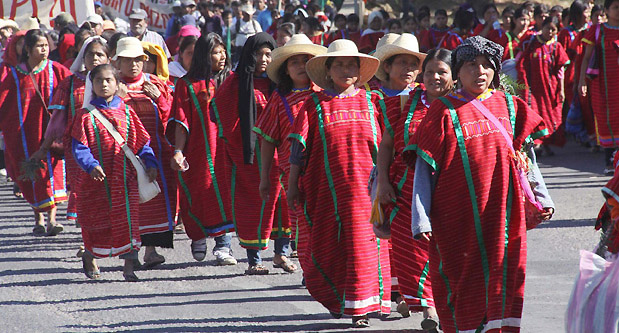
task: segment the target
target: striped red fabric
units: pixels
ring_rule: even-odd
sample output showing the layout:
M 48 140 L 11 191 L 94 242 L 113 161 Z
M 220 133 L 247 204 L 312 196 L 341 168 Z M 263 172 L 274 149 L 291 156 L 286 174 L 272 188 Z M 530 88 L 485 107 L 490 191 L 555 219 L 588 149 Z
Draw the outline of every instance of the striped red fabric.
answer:
M 243 97 L 238 95 L 238 78 L 237 74 L 231 74 L 218 89 L 211 104 L 211 108 L 218 122 L 219 130 L 219 136 L 218 147 L 223 155 L 223 161 L 225 172 L 225 185 L 229 190 L 229 200 L 231 200 L 232 216 L 241 246 L 245 248 L 262 250 L 268 247 L 269 239 L 276 235 L 271 233 L 274 225 L 283 225 L 289 220 L 285 201 L 280 195 L 279 170 L 277 159 L 274 160 L 270 175 L 272 186 L 268 201 L 262 201 L 258 191 L 260 179 L 260 164 L 261 160 L 259 139 L 256 142 L 254 164 L 245 164 L 243 157 L 243 147 L 238 112 L 238 99 Z M 271 82 L 268 78 L 254 78 L 254 90 L 257 108 L 256 118 L 260 117 L 267 103 Z
M 184 155 L 190 167 L 187 171 L 178 173 L 178 185 L 180 197 L 180 213 L 188 236 L 194 241 L 207 237 L 215 237 L 234 230 L 232 219 L 228 188 L 225 186 L 223 170 L 215 170 L 216 160 L 225 156 L 217 148 L 217 124 L 211 119 L 208 111 L 210 102 L 215 93 L 215 82 L 210 80 L 207 87 L 205 80 L 194 80 L 189 82 L 196 98 L 191 93 L 190 87 L 185 80 L 179 79 L 176 84 L 172 109 L 172 117 L 169 121 L 166 130 L 166 136 L 170 142 L 175 143 L 175 129 L 179 124 L 187 130 L 187 140 L 183 150 Z M 199 111 L 195 104 L 197 100 Z
M 392 257 L 392 275 L 397 276 L 400 293 L 411 311 L 422 311 L 424 307 L 433 307 L 434 303 L 428 269 L 429 259 L 428 242 L 424 240 L 413 240 L 411 225 L 411 208 L 414 173 L 414 163 L 409 167 L 402 157 L 403 150 L 407 147 L 411 140 L 415 131 L 427 113 L 428 107 L 425 101 L 425 91 L 418 88 L 410 92 L 405 106 L 401 106 L 401 96 L 388 97 L 384 100 L 388 111 L 385 115 L 385 131 L 382 135 L 393 135 L 394 143 L 394 157 L 390 167 L 389 178 L 396 193 L 396 203 L 383 207 L 385 216 L 391 223 L 391 242 L 393 246 Z M 409 136 L 404 136 L 406 131 Z
M 517 64 L 518 80 L 528 88 L 523 97 L 529 104 L 532 109 L 538 112 L 543 119 L 551 135 L 543 140 L 543 143 L 563 146 L 566 141 L 563 125 L 563 104 L 560 100 L 561 87 L 559 79 L 562 68 L 571 61 L 562 45 L 556 41 L 552 40 L 547 43 L 542 42 L 539 36 L 536 36 L 524 43 L 522 55 Z
M 17 184 L 22 192 L 25 199 L 36 211 L 47 211 L 55 207 L 57 203 L 67 201 L 66 187 L 64 173 L 64 161 L 48 154 L 44 168 L 39 171 L 39 180 L 33 182 L 20 180 L 20 164 L 39 149 L 45 132 L 49 116 L 41 99 L 36 92 L 32 79 L 25 70 L 25 65 L 21 64 L 16 67 L 10 67 L 5 78 L 0 84 L 0 128 L 4 134 L 7 169 L 13 173 L 13 179 Z M 70 71 L 62 65 L 48 60 L 44 67 L 33 73 L 34 80 L 39 88 L 46 105 L 50 102 L 53 92 L 64 78 L 71 75 Z
M 417 144 L 417 156 L 422 158 L 438 172 L 438 178 L 433 195 L 430 216 L 432 223 L 432 236 L 430 246 L 430 273 L 436 306 L 443 330 L 449 332 L 485 329 L 492 331 L 518 331 L 522 312 L 526 263 L 526 231 L 523 196 L 516 174 L 515 165 L 505 144 L 505 139 L 493 125 L 480 134 L 463 136 L 461 128 L 471 124 L 489 122 L 476 108 L 454 94 L 433 103 L 413 138 L 413 144 Z M 545 133 L 542 119 L 519 98 L 513 98 L 515 109 L 515 131 L 508 127 L 508 132 L 514 136 L 514 148 L 520 149 L 528 136 L 534 138 Z M 498 119 L 510 119 L 504 93 L 495 90 L 483 94 L 482 102 Z M 449 110 L 448 105 L 453 105 L 454 111 Z
M 569 25 L 561 30 L 557 36 L 557 41 L 562 44 L 571 62 L 566 68 L 564 76 L 566 100 L 571 103 L 574 97 L 574 85 L 578 85 L 582 60 L 583 50 L 582 39 L 584 36 L 586 26 L 580 31 L 576 30 L 573 25 Z
M 139 225 L 140 221 L 139 196 L 136 173 L 130 161 L 127 160 L 120 146 L 100 123 L 85 109 L 79 109 L 72 125 L 72 137 L 90 148 L 92 154 L 100 163 L 106 175 L 106 181 L 102 182 L 93 180 L 90 175 L 83 171 L 79 172 L 76 190 L 79 198 L 77 207 L 85 249 L 92 253 L 96 257 L 100 258 L 119 255 L 139 249 L 141 243 Z M 122 103 L 117 109 L 98 109 L 110 121 L 124 138 L 131 149 L 136 154 L 150 139 L 148 134 L 137 115 L 131 108 L 125 109 L 126 104 Z
M 616 93 L 619 91 L 619 73 L 618 54 L 613 44 L 615 41 L 619 40 L 619 28 L 614 27 L 604 24 L 603 28 L 604 40 L 604 57 L 602 57 L 601 32 L 596 44 L 595 34 L 597 26 L 592 27 L 582 41 L 590 45 L 595 44 L 600 72 L 599 76 L 591 81 L 589 86 L 592 108 L 594 113 L 597 136 L 601 146 L 616 148 L 619 144 L 619 94 Z
M 303 218 L 299 218 L 300 232 L 303 236 L 300 251 L 306 251 L 301 258 L 307 289 L 313 297 L 331 312 L 352 315 L 362 315 L 371 312 L 390 313 L 390 266 L 387 242 L 376 238 L 369 222 L 371 206 L 367 188 L 367 183 L 377 149 L 376 144 L 380 139 L 381 118 L 377 107 L 378 95 L 371 94 L 371 106 L 373 110 L 369 110 L 365 90 L 361 89 L 349 97 L 333 97 L 324 92 L 318 92 L 315 96 L 320 100 L 320 112 L 312 98 L 307 100 L 296 118 L 290 138 L 298 141 L 305 146 L 306 167 L 300 181 L 300 188 L 305 198 Z
M 168 85 L 155 75 L 150 75 L 143 73 L 141 79 L 135 83 L 126 85 L 129 91 L 124 100 L 137 114 L 149 135 L 151 139 L 150 145 L 159 163 L 157 179 L 162 191 L 157 197 L 145 203 L 140 204 L 140 231 L 142 235 L 164 233 L 172 230 L 176 222 L 177 206 L 177 197 L 176 174 L 170 167 L 170 163 L 173 153 L 173 149 L 167 141 L 164 134 L 170 115 L 172 100 L 172 92 Z M 143 93 L 138 93 L 130 91 L 141 91 L 146 79 L 156 85 L 162 95 L 155 101 Z M 149 245 L 171 247 L 171 239 L 160 244 L 147 244 L 145 239 L 145 246 Z M 159 243 L 159 239 L 153 242 Z

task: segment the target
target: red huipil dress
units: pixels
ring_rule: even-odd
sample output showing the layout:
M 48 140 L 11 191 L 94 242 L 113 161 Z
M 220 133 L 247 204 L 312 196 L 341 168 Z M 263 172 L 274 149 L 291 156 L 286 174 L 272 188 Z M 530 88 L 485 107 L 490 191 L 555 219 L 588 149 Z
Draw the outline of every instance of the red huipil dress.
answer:
M 619 93 L 619 79 L 618 81 L 619 74 L 618 53 L 615 44 L 619 39 L 619 27 L 613 27 L 605 23 L 600 28 L 599 36 L 596 43 L 595 33 L 597 29 L 597 25 L 591 28 L 581 41 L 589 45 L 595 45 L 596 49 L 596 54 L 599 66 L 599 75 L 588 84 L 591 97 L 591 103 L 595 119 L 596 132 L 599 144 L 604 147 L 615 148 L 619 145 Z
M 517 64 L 518 76 L 518 81 L 528 88 L 523 97 L 526 103 L 542 117 L 551 135 L 540 141 L 546 144 L 552 144 L 562 147 L 566 142 L 562 110 L 564 105 L 560 101 L 561 86 L 559 77 L 565 67 L 570 61 L 562 45 L 554 40 L 543 42 L 538 34 L 523 44 L 523 52 Z
M 290 143 L 287 138 L 292 131 L 292 127 L 294 120 L 305 101 L 313 91 L 311 88 L 301 90 L 293 89 L 292 92 L 283 97 L 277 90 L 272 95 L 264 111 L 256 122 L 254 130 L 261 138 L 277 146 L 277 158 L 279 162 L 280 174 L 280 183 L 283 189 L 282 194 L 285 195 L 288 186 L 288 182 L 290 165 L 289 161 L 290 155 Z M 272 236 L 285 237 L 290 237 L 293 233 L 297 243 L 297 251 L 300 258 L 305 253 L 303 247 L 307 238 L 305 234 L 299 233 L 297 213 L 291 208 L 287 206 L 286 200 L 279 199 L 282 205 L 287 207 L 289 219 L 281 222 L 288 222 L 287 225 L 273 225 Z
M 432 197 L 431 210 L 429 214 L 432 226 L 432 235 L 430 243 L 430 271 L 433 295 L 444 332 L 470 331 L 519 332 L 523 304 L 526 260 L 526 228 L 523 196 L 513 159 L 503 137 L 497 128 L 460 94 L 451 94 L 434 102 L 412 139 L 418 157 L 422 159 L 438 174 Z M 477 98 L 494 114 L 512 137 L 514 149 L 520 149 L 528 137 L 536 139 L 547 134 L 540 116 L 518 98 L 506 96 L 503 92 L 488 90 Z M 508 102 L 513 105 L 513 112 L 508 111 Z
M 71 137 L 87 146 L 106 174 L 105 181 L 95 181 L 89 174 L 82 170 L 75 175 L 78 197 L 77 208 L 85 249 L 98 258 L 122 255 L 133 250 L 138 251 L 141 245 L 139 225 L 140 221 L 139 195 L 136 171 L 131 163 L 126 157 L 121 147 L 98 120 L 86 109 L 78 109 L 71 128 Z M 133 153 L 137 154 L 149 141 L 149 136 L 133 109 L 122 102 L 117 108 L 98 108 L 122 136 Z
M 173 238 L 172 231 L 175 225 L 178 203 L 177 199 L 178 193 L 176 183 L 176 175 L 169 164 L 173 154 L 173 149 L 167 141 L 164 134 L 167 123 L 170 117 L 172 98 L 171 90 L 169 86 L 155 75 L 143 73 L 132 82 L 127 82 L 128 93 L 124 100 L 135 111 L 151 138 L 151 146 L 158 161 L 158 168 L 157 181 L 161 188 L 162 192 L 150 201 L 140 204 L 140 229 L 143 246 L 173 247 Z M 160 97 L 155 102 L 141 91 L 145 79 L 156 85 L 161 93 Z
M 310 40 L 313 43 L 317 45 L 325 46 L 328 45 L 328 37 L 326 33 L 322 33 L 319 35 L 312 36 L 310 37 L 308 36 Z
M 178 172 L 178 182 L 180 205 L 180 212 L 187 235 L 193 242 L 207 237 L 215 237 L 234 230 L 230 207 L 229 194 L 221 192 L 227 190 L 223 177 L 223 170 L 215 170 L 216 159 L 223 155 L 217 151 L 217 124 L 211 120 L 208 110 L 211 99 L 215 94 L 215 82 L 209 79 L 208 88 L 206 80 L 191 80 L 179 79 L 176 84 L 172 109 L 172 116 L 166 129 L 166 136 L 170 142 L 175 142 L 175 127 L 174 122 L 183 126 L 187 132 L 187 140 L 183 150 L 184 155 L 190 167 L 186 172 Z
M 252 165 L 244 163 L 242 136 L 238 110 L 238 99 L 247 97 L 238 95 L 239 77 L 233 72 L 218 89 L 211 103 L 211 109 L 216 119 L 218 127 L 218 163 L 223 163 L 225 170 L 225 185 L 229 194 L 227 199 L 231 202 L 231 213 L 239 239 L 240 244 L 243 248 L 262 250 L 267 249 L 270 238 L 276 235 L 271 233 L 273 225 L 286 225 L 288 218 L 287 209 L 282 209 L 280 194 L 281 187 L 279 181 L 280 173 L 277 158 L 274 159 L 270 175 L 272 187 L 267 201 L 262 200 L 259 193 L 260 171 L 261 166 L 260 143 L 257 138 L 255 148 L 255 157 Z M 271 82 L 268 78 L 254 78 L 254 91 L 257 109 L 256 119 L 260 117 L 266 106 Z M 219 154 L 223 155 L 219 160 Z
M 81 170 L 74 160 L 71 156 L 71 126 L 73 122 L 73 118 L 76 114 L 77 110 L 81 108 L 83 103 L 85 83 L 83 76 L 74 74 L 61 81 L 54 94 L 51 105 L 49 109 L 52 115 L 45 133 L 45 137 L 51 136 L 59 139 L 62 138 L 65 154 L 65 166 L 67 181 L 70 187 L 75 186 L 76 179 L 75 176 Z M 68 220 L 77 220 L 77 209 L 76 205 L 77 193 L 72 187 L 69 196 L 66 216 Z
M 376 237 L 369 222 L 371 207 L 367 186 L 381 133 L 380 115 L 377 106 L 378 96 L 361 89 L 349 97 L 335 97 L 323 91 L 314 93 L 304 104 L 295 120 L 290 138 L 299 142 L 304 148 L 304 173 L 299 181 L 300 189 L 304 193 L 303 216 L 299 218 L 300 233 L 308 234 L 308 242 L 305 246 L 306 254 L 301 258 L 306 286 L 312 297 L 331 312 L 357 316 L 377 311 L 390 313 L 391 281 L 388 242 Z
M 562 44 L 571 62 L 566 68 L 564 77 L 565 83 L 565 94 L 567 103 L 571 103 L 574 97 L 574 90 L 578 84 L 582 59 L 584 49 L 581 40 L 588 25 L 582 26 L 584 27 L 577 31 L 573 25 L 570 25 L 560 31 L 557 37 L 558 42 Z
M 379 31 L 362 35 L 360 40 L 358 44 L 359 51 L 365 53 L 369 53 L 375 50 L 379 39 L 383 37 L 385 32 Z
M 341 30 L 334 34 L 331 34 L 330 37 L 329 44 L 336 40 L 341 39 L 347 39 L 352 41 L 356 43 L 358 46 L 361 38 L 361 32 L 360 30 L 353 32 L 351 32 L 347 30 Z
M 403 150 L 410 145 L 413 134 L 425 116 L 429 107 L 424 90 L 418 88 L 411 91 L 405 104 L 401 106 L 401 96 L 387 97 L 385 101 L 387 110 L 384 116 L 385 122 L 385 131 L 383 135 L 390 135 L 394 141 L 394 155 L 389 172 L 389 178 L 396 194 L 396 203 L 383 206 L 385 218 L 391 223 L 392 265 L 392 275 L 397 277 L 400 293 L 411 311 L 422 311 L 424 307 L 434 307 L 434 303 L 429 275 L 429 264 L 428 241 L 422 239 L 414 241 L 411 229 L 411 208 L 414 173 L 414 162 L 409 165 L 402 159 Z
M 28 73 L 24 64 L 9 67 L 6 77 L 0 84 L 0 129 L 3 133 L 5 144 L 5 162 L 7 166 L 15 175 L 13 179 L 22 191 L 24 199 L 37 211 L 47 211 L 55 207 L 59 203 L 67 200 L 65 176 L 64 159 L 48 152 L 43 169 L 38 170 L 38 177 L 36 181 L 24 180 L 20 179 L 21 172 L 20 165 L 40 148 L 49 118 L 45 105 L 50 105 L 56 88 L 62 80 L 72 73 L 64 66 L 47 59 L 44 66 L 32 74 L 45 103 L 39 96 Z
M 430 50 L 439 47 L 439 43 L 442 41 L 445 36 L 449 31 L 449 28 L 441 29 L 434 27 L 430 27 L 425 34 L 420 35 L 419 37 L 420 49 Z
M 444 48 L 449 50 L 453 50 L 458 46 L 463 43 L 464 40 L 469 37 L 465 34 L 461 36 L 457 31 L 453 30 L 449 30 L 443 37 L 440 41 L 437 47 Z
M 504 61 L 512 59 L 516 59 L 519 53 L 522 51 L 521 44 L 529 39 L 534 34 L 528 29 L 521 37 L 513 36 L 512 32 L 510 31 L 505 32 L 496 42 L 504 47 L 503 60 Z

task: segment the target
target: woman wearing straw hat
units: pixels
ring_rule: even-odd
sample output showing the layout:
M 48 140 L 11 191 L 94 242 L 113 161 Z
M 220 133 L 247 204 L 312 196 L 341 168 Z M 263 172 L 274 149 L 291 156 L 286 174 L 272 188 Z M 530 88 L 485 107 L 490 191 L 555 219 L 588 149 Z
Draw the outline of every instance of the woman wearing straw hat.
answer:
M 436 307 L 444 332 L 473 331 L 519 331 L 523 304 L 526 258 L 525 200 L 542 204 L 539 218 L 550 219 L 554 209 L 535 163 L 528 163 L 520 151 L 532 153 L 532 146 L 529 142 L 547 134 L 542 118 L 518 98 L 494 89 L 498 87 L 503 47 L 480 36 L 467 39 L 452 52 L 452 74 L 462 88 L 434 102 L 411 140 L 412 146 L 417 155 L 413 187 L 412 217 L 412 229 L 414 236 L 429 239 L 430 264 L 429 268 Z M 535 190 L 524 172 L 527 167 L 535 177 Z
M 287 211 L 278 205 L 280 186 L 278 179 L 280 174 L 276 166 L 271 169 L 270 180 L 273 185 L 267 198 L 262 200 L 259 192 L 261 152 L 257 135 L 253 130 L 256 120 L 262 113 L 270 96 L 272 83 L 266 75 L 267 66 L 271 61 L 271 51 L 275 48 L 276 42 L 268 33 L 258 33 L 248 39 L 243 48 L 241 58 L 235 72 L 227 78 L 217 91 L 211 103 L 211 112 L 219 127 L 216 168 L 223 162 L 225 184 L 221 185 L 222 196 L 231 202 L 231 217 L 234 222 L 241 246 L 246 249 L 249 268 L 244 272 L 249 275 L 268 275 L 268 269 L 262 264 L 261 251 L 268 247 L 274 217 L 288 219 Z
M 383 96 L 390 97 L 400 95 L 408 95 L 416 86 L 415 82 L 419 73 L 422 61 L 425 57 L 425 53 L 420 53 L 417 39 L 414 35 L 407 33 L 401 35 L 391 43 L 382 45 L 375 51 L 374 56 L 380 60 L 381 64 L 375 75 L 381 82 L 381 86 L 378 90 Z
M 207 252 L 207 237 L 214 237 L 216 243 L 212 252 L 219 265 L 235 265 L 238 261 L 232 256 L 231 245 L 231 236 L 227 234 L 235 229 L 230 211 L 230 201 L 224 194 L 226 187 L 223 173 L 216 169 L 216 161 L 224 156 L 217 146 L 218 127 L 207 110 L 217 88 L 229 73 L 230 60 L 227 56 L 224 42 L 217 33 L 209 33 L 198 38 L 187 75 L 177 81 L 172 109 L 172 116 L 166 129 L 166 137 L 176 146 L 171 164 L 172 168 L 177 171 L 180 194 L 180 212 L 187 236 L 191 239 L 191 250 L 193 258 L 198 261 L 204 260 Z M 207 166 L 206 173 L 203 166 Z
M 167 59 L 165 59 L 166 69 L 162 67 L 164 60 L 163 52 L 151 51 L 158 54 L 156 67 L 158 75 L 153 75 L 143 72 L 144 64 L 149 59 L 144 50 L 144 45 L 136 37 L 126 37 L 119 40 L 114 58 L 122 79 L 126 86 L 126 94 L 123 98 L 126 104 L 133 108 L 151 137 L 151 144 L 158 161 L 158 169 L 157 182 L 162 186 L 162 192 L 155 198 L 145 203 L 140 204 L 140 228 L 142 245 L 146 247 L 144 259 L 144 267 L 148 268 L 165 262 L 165 258 L 156 252 L 155 247 L 173 248 L 173 229 L 175 224 L 177 211 L 177 192 L 175 176 L 168 162 L 172 158 L 173 150 L 165 138 L 164 129 L 170 116 L 172 97 L 170 88 L 160 77 L 167 78 Z
M 381 133 L 377 104 L 378 96 L 360 88 L 374 75 L 379 65 L 379 59 L 358 52 L 356 45 L 350 40 L 337 40 L 330 45 L 326 54 L 317 56 L 308 61 L 306 69 L 310 79 L 324 90 L 312 93 L 299 112 L 290 135 L 291 148 L 288 202 L 295 209 L 301 208 L 305 212 L 303 221 L 299 221 L 308 233 L 303 265 L 307 289 L 313 297 L 329 310 L 334 317 L 338 318 L 345 314 L 353 315 L 353 327 L 369 327 L 368 313 L 375 312 L 390 313 L 390 278 L 388 243 L 376 238 L 369 223 L 371 207 L 367 190 L 367 180 L 376 157 Z
M 15 174 L 13 179 L 34 211 L 35 223 L 33 231 L 34 235 L 55 235 L 63 230 L 62 225 L 56 223 L 56 205 L 67 200 L 63 157 L 48 152 L 42 167 L 21 169 L 25 166 L 33 166 L 33 155 L 40 147 L 50 114 L 48 107 L 51 103 L 53 94 L 61 81 L 72 73 L 66 68 L 55 62 L 48 60 L 49 50 L 48 40 L 42 30 L 34 29 L 28 31 L 23 38 L 24 42 L 21 58 L 16 66 L 6 67 L 5 77 L 0 83 L 0 127 L 4 134 L 7 167 Z M 44 211 L 48 214 L 47 227 L 43 216 Z M 31 173 L 24 169 L 31 169 Z
M 264 112 L 258 119 L 254 131 L 262 138 L 261 153 L 262 157 L 260 190 L 260 194 L 263 200 L 267 199 L 272 185 L 269 177 L 272 165 L 275 148 L 277 147 L 280 171 L 283 175 L 281 183 L 287 186 L 289 167 L 290 144 L 287 138 L 291 131 L 293 122 L 307 97 L 314 91 L 310 88 L 312 84 L 306 72 L 305 63 L 314 56 L 326 53 L 326 48 L 322 46 L 313 44 L 305 34 L 296 34 L 282 47 L 275 49 L 272 54 L 272 61 L 267 68 L 267 73 L 270 79 L 277 84 L 277 88 L 269 100 Z M 275 255 L 273 263 L 288 272 L 295 272 L 296 266 L 287 258 L 290 239 L 289 240 L 291 228 L 296 230 L 296 212 L 288 209 L 290 225 L 274 225 L 271 234 L 271 238 L 275 238 Z M 284 200 L 281 204 L 286 204 Z
M 378 163 L 378 184 L 377 197 L 383 206 L 385 217 L 391 225 L 391 243 L 393 247 L 392 257 L 394 270 L 391 274 L 397 276 L 399 287 L 403 300 L 398 306 L 398 311 L 406 316 L 409 311 L 423 311 L 424 319 L 421 324 L 422 328 L 428 330 L 436 327 L 438 318 L 434 306 L 430 279 L 427 270 L 429 256 L 427 240 L 414 241 L 411 232 L 411 206 L 414 170 L 408 167 L 402 157 L 403 151 L 409 144 L 416 129 L 426 114 L 432 101 L 450 91 L 453 86 L 450 67 L 450 51 L 443 49 L 434 49 L 427 56 L 423 53 L 419 56 L 423 62 L 422 68 L 425 89 L 418 86 L 406 96 L 387 97 L 385 100 L 387 112 L 384 116 L 385 122 L 385 130 L 380 145 Z M 402 53 L 412 57 L 410 49 L 401 47 L 396 42 L 396 46 L 378 55 L 395 54 L 391 56 L 400 57 Z
M 83 103 L 85 92 L 85 83 L 87 73 L 99 65 L 109 63 L 107 43 L 102 37 L 97 36 L 88 38 L 84 43 L 78 55 L 70 68 L 73 74 L 62 81 L 57 88 L 49 108 L 52 114 L 45 133 L 45 139 L 41 147 L 32 157 L 40 160 L 45 159 L 46 154 L 52 146 L 52 143 L 57 140 L 62 140 L 64 144 L 65 156 L 70 156 L 70 137 L 66 130 L 73 122 L 73 118 L 76 114 L 76 110 L 80 109 Z M 73 220 L 77 221 L 77 212 L 76 207 L 77 193 L 73 189 L 70 193 L 66 216 L 68 220 Z M 80 171 L 73 158 L 66 158 L 66 173 L 69 184 L 74 183 L 73 179 L 76 173 Z

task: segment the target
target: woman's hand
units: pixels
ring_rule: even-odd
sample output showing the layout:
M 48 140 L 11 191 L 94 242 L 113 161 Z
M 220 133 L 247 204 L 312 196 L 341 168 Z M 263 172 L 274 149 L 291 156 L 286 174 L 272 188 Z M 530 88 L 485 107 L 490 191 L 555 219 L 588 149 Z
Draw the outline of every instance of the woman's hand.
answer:
M 155 84 L 149 81 L 145 81 L 143 84 L 142 88 L 144 93 L 149 97 L 154 100 L 156 100 L 160 97 L 161 93 Z
M 554 213 L 554 208 L 549 207 L 545 207 L 544 209 L 543 207 L 543 211 L 541 214 L 542 220 L 546 221 L 551 219 Z
M 261 180 L 259 186 L 259 190 L 260 196 L 263 201 L 267 201 L 269 198 L 269 193 L 271 188 L 271 184 L 269 180 L 267 179 L 263 180 Z
M 117 95 L 121 98 L 125 98 L 126 97 L 128 93 L 128 89 L 125 83 L 119 82 L 118 85 Z
M 585 81 L 584 80 L 580 80 L 578 86 L 578 93 L 579 93 L 581 97 L 586 97 L 588 88 Z
M 378 185 L 378 190 L 376 194 L 378 199 L 381 204 L 386 205 L 390 204 L 395 202 L 396 198 L 395 192 L 393 186 L 388 182 L 380 182 Z
M 106 176 L 101 166 L 97 166 L 91 171 L 90 175 L 93 180 L 97 181 L 101 181 L 105 180 Z
M 157 168 L 156 168 L 151 167 L 147 169 L 146 172 L 149 178 L 149 181 L 152 182 L 156 180 L 157 176 Z
M 297 208 L 297 204 L 300 205 L 301 203 L 301 198 L 302 196 L 298 186 L 291 186 L 288 191 L 287 194 L 287 200 L 289 207 L 292 207 L 295 211 Z
M 182 151 L 175 151 L 175 152 L 170 162 L 171 168 L 176 171 L 183 171 L 183 163 L 185 159 L 184 155 L 183 155 Z
M 432 238 L 432 233 L 430 232 L 425 232 L 420 234 L 421 238 L 422 238 L 427 241 L 431 240 L 430 239 L 431 236 Z

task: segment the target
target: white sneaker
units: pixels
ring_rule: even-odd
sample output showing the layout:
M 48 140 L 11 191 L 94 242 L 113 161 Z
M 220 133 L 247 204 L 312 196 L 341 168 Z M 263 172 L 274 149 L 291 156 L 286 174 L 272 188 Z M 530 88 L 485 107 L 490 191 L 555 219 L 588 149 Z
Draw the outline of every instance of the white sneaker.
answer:
M 192 241 L 191 246 L 191 250 L 193 258 L 198 261 L 202 261 L 205 259 L 207 248 L 206 242 L 206 238 L 201 239 L 196 241 Z
M 237 265 L 237 260 L 225 249 L 221 249 L 223 250 L 218 250 L 213 252 L 214 257 L 215 256 L 216 260 L 219 265 Z

